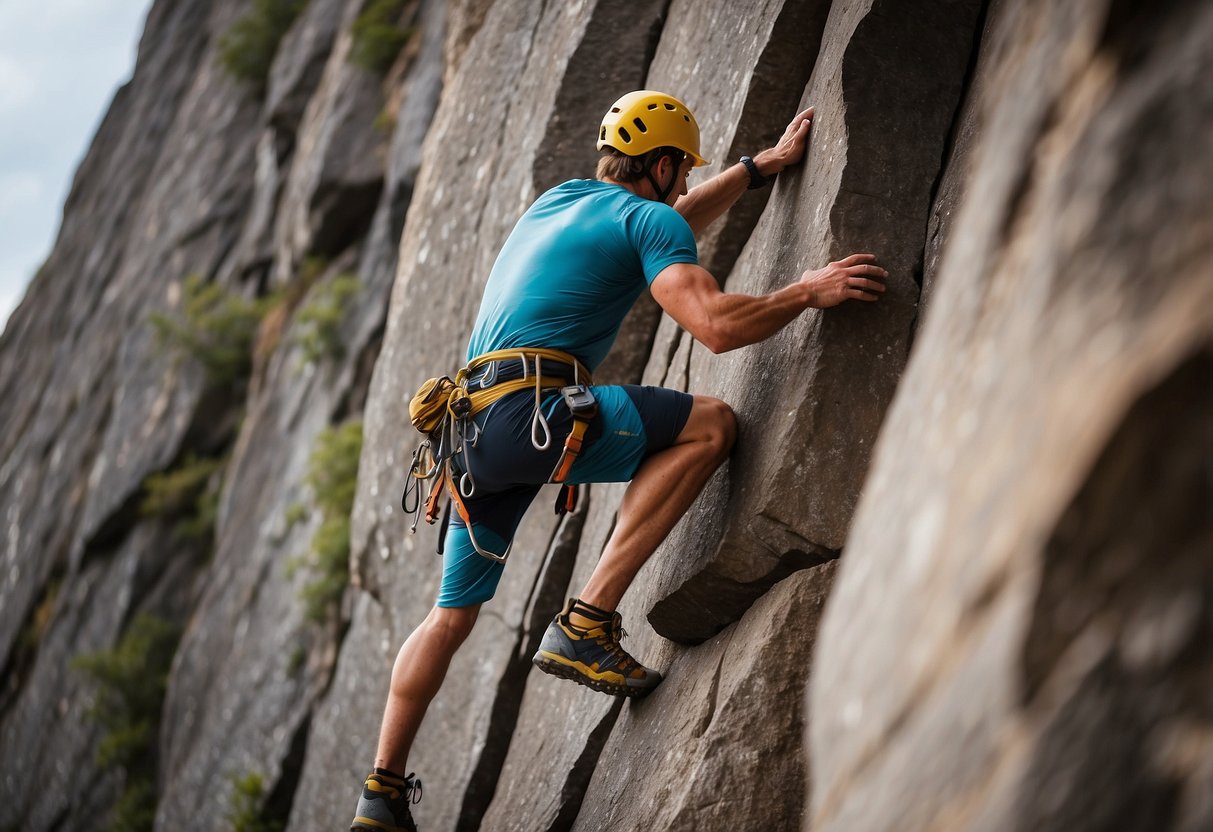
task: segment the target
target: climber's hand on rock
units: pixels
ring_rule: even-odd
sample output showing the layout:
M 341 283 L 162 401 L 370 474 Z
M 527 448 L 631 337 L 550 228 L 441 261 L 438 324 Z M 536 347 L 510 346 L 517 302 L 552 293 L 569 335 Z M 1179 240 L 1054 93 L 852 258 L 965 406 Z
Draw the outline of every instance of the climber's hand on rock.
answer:
M 764 150 L 754 156 L 754 161 L 760 173 L 767 176 L 780 172 L 786 167 L 799 163 L 804 156 L 808 135 L 815 110 L 810 107 L 798 115 L 790 122 L 781 138 L 775 147 Z
M 876 255 L 858 252 L 828 265 L 822 269 L 805 271 L 800 279 L 813 293 L 809 306 L 822 309 L 836 306 L 847 300 L 876 301 L 885 290 L 884 280 L 889 276 L 888 272 L 876 264 Z

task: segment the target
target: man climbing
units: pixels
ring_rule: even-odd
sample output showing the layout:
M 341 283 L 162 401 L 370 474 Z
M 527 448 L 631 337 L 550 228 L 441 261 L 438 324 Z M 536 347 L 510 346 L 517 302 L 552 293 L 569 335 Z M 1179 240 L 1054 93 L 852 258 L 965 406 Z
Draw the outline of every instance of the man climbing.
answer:
M 420 798 L 421 782 L 406 772 L 407 756 L 428 705 L 440 688 L 451 659 L 471 631 L 481 605 L 494 595 L 516 528 L 543 483 L 629 482 L 610 538 L 588 583 L 552 621 L 533 660 L 540 669 L 610 694 L 643 697 L 661 681 L 661 675 L 629 655 L 620 645 L 621 617 L 615 610 L 635 576 L 731 451 L 737 431 L 734 413 L 719 399 L 655 387 L 590 385 L 589 373 L 606 357 L 626 313 L 647 286 L 663 310 L 715 354 L 765 340 L 809 308 L 828 308 L 849 300 L 876 301 L 888 275 L 869 254 L 853 254 L 761 297 L 723 292 L 714 276 L 698 265 L 695 236 L 725 212 L 747 188 L 759 187 L 804 156 L 813 108 L 796 115 L 778 143 L 688 191 L 686 179 L 692 167 L 702 165 L 697 120 L 681 101 L 660 92 L 639 91 L 621 97 L 599 124 L 597 179 L 569 181 L 542 194 L 517 223 L 492 269 L 467 351 L 469 364 L 452 383 L 423 389 L 415 403 L 438 400 L 442 424 L 432 441 L 446 449 L 438 487 L 449 493 L 457 510 L 446 535 L 442 581 L 435 607 L 403 645 L 394 664 L 374 771 L 366 780 L 352 829 L 416 831 L 408 804 Z

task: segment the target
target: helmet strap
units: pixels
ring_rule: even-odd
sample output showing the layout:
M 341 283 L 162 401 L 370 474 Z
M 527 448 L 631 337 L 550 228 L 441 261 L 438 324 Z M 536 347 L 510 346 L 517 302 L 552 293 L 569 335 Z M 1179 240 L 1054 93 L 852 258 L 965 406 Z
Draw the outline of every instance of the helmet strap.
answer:
M 665 203 L 669 195 L 673 190 L 677 182 L 679 163 L 674 164 L 674 154 L 666 152 L 660 155 L 653 162 L 645 171 L 646 177 L 657 195 L 658 201 Z M 653 169 L 659 164 L 661 160 L 666 158 L 670 159 L 673 169 L 672 175 L 668 187 L 662 188 L 658 183 L 653 173 Z

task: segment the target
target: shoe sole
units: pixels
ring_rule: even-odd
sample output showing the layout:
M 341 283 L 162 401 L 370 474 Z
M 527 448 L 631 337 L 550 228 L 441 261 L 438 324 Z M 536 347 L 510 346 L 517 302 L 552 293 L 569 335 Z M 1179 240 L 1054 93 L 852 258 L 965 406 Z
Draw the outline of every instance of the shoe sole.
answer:
M 407 832 L 406 827 L 389 826 L 378 821 L 359 817 L 353 821 L 350 828 L 350 832 L 386 832 Z
M 551 675 L 570 680 L 605 694 L 630 698 L 642 698 L 651 692 L 653 688 L 636 688 L 592 677 L 590 670 L 579 663 L 575 665 L 565 664 L 544 651 L 540 651 L 531 662 L 540 670 Z
M 389 825 L 377 820 L 357 816 L 351 824 L 350 828 L 350 832 L 410 832 L 407 827 Z

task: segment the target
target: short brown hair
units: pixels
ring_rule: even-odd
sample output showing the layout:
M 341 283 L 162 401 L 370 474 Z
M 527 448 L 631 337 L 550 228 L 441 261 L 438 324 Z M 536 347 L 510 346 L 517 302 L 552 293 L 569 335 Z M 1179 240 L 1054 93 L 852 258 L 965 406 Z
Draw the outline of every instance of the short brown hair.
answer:
M 685 152 L 673 147 L 658 147 L 640 156 L 629 156 L 612 147 L 604 147 L 597 166 L 596 178 L 600 180 L 606 179 L 629 184 L 638 182 L 644 178 L 645 172 L 663 156 L 671 156 L 677 168 L 686 158 Z

